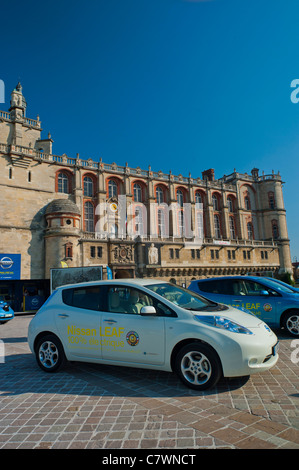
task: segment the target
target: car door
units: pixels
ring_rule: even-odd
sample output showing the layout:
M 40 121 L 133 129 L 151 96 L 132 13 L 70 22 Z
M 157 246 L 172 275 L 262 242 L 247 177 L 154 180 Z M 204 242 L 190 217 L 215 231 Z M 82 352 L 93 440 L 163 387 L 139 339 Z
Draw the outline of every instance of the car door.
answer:
M 127 286 L 114 284 L 108 287 L 106 297 L 107 301 L 106 308 L 101 315 L 100 339 L 102 359 L 115 362 L 154 365 L 163 364 L 165 360 L 165 318 L 159 315 L 147 316 L 140 315 L 140 311 L 143 306 L 153 306 L 154 300 L 151 296 L 146 294 L 141 290 Z
M 271 289 L 258 282 L 244 278 L 241 280 L 232 280 L 232 289 L 233 293 L 231 302 L 231 306 L 244 308 L 257 316 L 262 320 L 270 324 L 275 323 L 276 312 L 277 308 L 277 302 L 279 295 Z
M 100 332 L 100 308 L 103 297 L 103 287 L 95 285 L 93 286 L 67 288 L 62 291 L 62 302 L 55 313 L 55 322 L 66 353 L 74 358 L 97 359 L 101 359 Z

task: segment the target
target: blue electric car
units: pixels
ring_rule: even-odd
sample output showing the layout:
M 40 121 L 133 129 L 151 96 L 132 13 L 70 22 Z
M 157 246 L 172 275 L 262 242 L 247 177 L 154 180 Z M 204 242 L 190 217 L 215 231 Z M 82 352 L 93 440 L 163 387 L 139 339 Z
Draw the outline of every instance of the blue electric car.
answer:
M 234 306 L 234 307 L 249 311 L 257 316 L 273 328 L 283 328 L 292 336 L 299 337 L 299 294 L 285 284 L 279 283 L 268 278 L 249 276 L 227 276 L 207 279 L 195 280 L 191 282 L 189 289 L 215 302 Z

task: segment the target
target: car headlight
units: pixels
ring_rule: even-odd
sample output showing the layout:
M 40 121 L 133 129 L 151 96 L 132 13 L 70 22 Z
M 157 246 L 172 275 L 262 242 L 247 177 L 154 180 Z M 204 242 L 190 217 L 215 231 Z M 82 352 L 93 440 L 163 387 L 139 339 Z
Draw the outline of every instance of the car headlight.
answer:
M 200 322 L 207 324 L 214 327 L 219 328 L 224 330 L 243 334 L 252 335 L 253 333 L 251 331 L 244 327 L 234 322 L 233 321 L 221 316 L 212 316 L 194 315 L 195 319 Z

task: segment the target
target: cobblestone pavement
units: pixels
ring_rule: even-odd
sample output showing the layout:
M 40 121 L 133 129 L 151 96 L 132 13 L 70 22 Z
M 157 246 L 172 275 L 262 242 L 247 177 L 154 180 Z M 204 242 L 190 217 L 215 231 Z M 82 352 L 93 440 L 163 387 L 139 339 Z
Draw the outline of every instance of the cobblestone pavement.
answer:
M 4 341 L 5 359 L 0 365 L 0 449 L 199 449 L 219 449 L 223 448 L 242 449 L 299 449 L 299 365 L 296 360 L 296 352 L 292 339 L 277 331 L 280 342 L 280 359 L 275 367 L 266 373 L 255 375 L 248 379 L 222 380 L 215 389 L 199 393 L 188 389 L 171 373 L 80 363 L 68 364 L 64 370 L 56 374 L 46 374 L 39 369 L 27 343 L 27 329 L 31 316 L 16 316 L 14 320 L 0 327 L 0 338 Z

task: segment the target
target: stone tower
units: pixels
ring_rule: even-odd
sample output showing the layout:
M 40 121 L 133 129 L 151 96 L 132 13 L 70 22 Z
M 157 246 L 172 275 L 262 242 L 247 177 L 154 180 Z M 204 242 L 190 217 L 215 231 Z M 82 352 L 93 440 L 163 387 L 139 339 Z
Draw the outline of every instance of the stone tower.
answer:
M 45 232 L 45 274 L 46 278 L 50 278 L 50 268 L 73 267 L 81 266 L 80 246 L 78 242 L 80 235 L 80 212 L 76 204 L 68 199 L 54 199 L 47 207 L 45 213 L 47 224 L 47 228 Z

